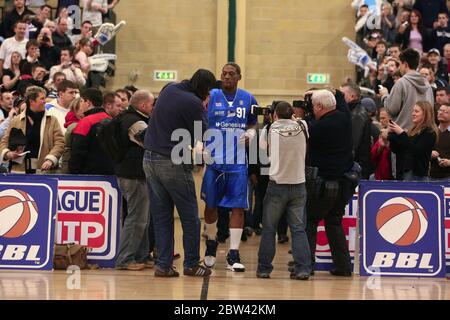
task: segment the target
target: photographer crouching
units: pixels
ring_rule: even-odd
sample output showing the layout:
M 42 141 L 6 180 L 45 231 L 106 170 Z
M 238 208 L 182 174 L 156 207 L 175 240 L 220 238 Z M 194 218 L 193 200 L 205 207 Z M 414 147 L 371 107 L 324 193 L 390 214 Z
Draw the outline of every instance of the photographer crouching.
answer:
M 314 270 L 317 229 L 319 222 L 324 219 L 326 233 L 331 251 L 334 268 L 330 273 L 336 276 L 351 276 L 352 270 L 350 255 L 342 225 L 342 219 L 346 205 L 351 198 L 359 181 L 361 170 L 359 166 L 353 162 L 352 149 L 352 125 L 350 112 L 345 102 L 343 94 L 337 90 L 334 95 L 330 90 L 315 90 L 312 95 L 312 109 L 315 120 L 309 122 L 308 164 L 312 170 L 307 170 L 307 202 L 306 208 L 307 220 L 306 230 L 311 251 L 312 265 L 312 270 Z M 309 174 L 316 171 L 318 175 Z

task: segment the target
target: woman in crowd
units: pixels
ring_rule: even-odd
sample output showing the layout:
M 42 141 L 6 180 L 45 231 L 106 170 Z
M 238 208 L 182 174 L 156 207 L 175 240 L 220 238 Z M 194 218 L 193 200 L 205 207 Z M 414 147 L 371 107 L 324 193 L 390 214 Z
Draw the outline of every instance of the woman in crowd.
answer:
M 14 51 L 11 55 L 11 64 L 9 69 L 5 69 L 3 72 L 2 82 L 4 85 L 4 89 L 8 90 L 9 91 L 16 91 L 18 83 L 21 79 L 20 63 L 22 59 L 22 57 L 20 53 L 16 51 Z
M 78 47 L 75 54 L 75 59 L 79 62 L 85 78 L 87 78 L 90 70 L 90 64 L 88 58 L 88 57 L 92 55 L 93 52 L 91 40 L 87 38 L 83 38 L 78 42 Z
M 391 148 L 397 157 L 397 180 L 402 177 L 406 181 L 428 181 L 429 165 L 432 151 L 438 135 L 438 131 L 434 119 L 433 106 L 428 102 L 424 101 L 422 102 L 417 102 L 413 109 L 412 116 L 413 127 L 407 132 L 394 122 L 390 120 L 389 127 L 389 139 Z M 403 176 L 398 176 L 400 172 Z
M 398 32 L 396 39 L 396 42 L 401 44 L 403 50 L 408 48 L 417 49 L 420 53 L 427 52 L 430 48 L 430 35 L 426 28 L 423 24 L 421 15 L 419 11 L 413 10 L 410 16 L 408 24 L 403 24 L 399 27 Z

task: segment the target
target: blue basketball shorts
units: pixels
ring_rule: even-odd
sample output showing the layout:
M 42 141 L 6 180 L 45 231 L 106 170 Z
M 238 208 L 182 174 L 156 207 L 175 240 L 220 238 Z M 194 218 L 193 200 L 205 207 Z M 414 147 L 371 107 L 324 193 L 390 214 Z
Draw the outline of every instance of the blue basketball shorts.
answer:
M 222 207 L 229 208 L 240 208 L 247 209 L 249 208 L 248 197 L 248 175 L 246 171 L 242 172 L 224 172 L 218 171 L 207 165 L 203 180 L 201 190 L 201 197 L 205 202 L 207 207 L 212 208 Z

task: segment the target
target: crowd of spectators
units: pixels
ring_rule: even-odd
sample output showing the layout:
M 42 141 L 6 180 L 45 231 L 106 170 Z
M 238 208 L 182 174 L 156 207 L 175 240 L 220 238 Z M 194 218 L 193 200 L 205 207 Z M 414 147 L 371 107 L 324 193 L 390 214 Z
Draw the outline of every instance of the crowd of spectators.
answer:
M 80 1 L 59 1 L 59 5 L 54 17 L 52 7 L 45 3 L 48 1 L 36 1 L 14 0 L 11 10 L 5 12 L 0 28 L 0 75 L 2 91 L 18 92 L 23 96 L 27 86 L 36 85 L 45 89 L 48 95 L 54 88 L 54 75 L 59 72 L 63 73 L 67 79 L 76 83 L 81 87 L 92 87 L 99 88 L 105 86 L 105 75 L 90 68 L 89 57 L 102 50 L 93 37 L 101 24 L 108 21 L 107 16 L 119 0 L 110 1 L 102 0 L 85 0 L 80 21 L 73 21 L 76 17 L 81 15 L 72 14 L 73 8 L 67 9 L 72 5 L 79 6 Z M 40 73 L 35 75 L 36 67 L 40 69 Z M 26 4 L 31 4 L 29 9 Z M 75 29 L 78 24 L 80 29 Z
M 449 103 L 450 39 L 449 10 L 445 0 L 411 0 L 379 1 L 378 6 L 372 7 L 368 1 L 356 0 L 351 4 L 356 11 L 356 43 L 365 50 L 374 63 L 369 65 L 369 73 L 358 66 L 355 80 L 348 79 L 343 89 L 346 94 L 346 100 L 352 112 L 354 130 L 353 134 L 355 159 L 363 166 L 363 177 L 381 180 L 414 180 L 447 179 L 450 175 L 450 151 L 448 147 Z M 366 116 L 362 116 L 361 109 L 366 109 Z M 368 92 L 368 97 L 363 97 L 362 92 Z M 366 127 L 371 127 L 369 135 Z
M 113 117 L 127 108 L 132 92 L 122 88 L 115 92 L 101 92 L 103 76 L 90 69 L 89 57 L 94 53 L 96 43 L 93 37 L 93 28 L 104 22 L 104 15 L 114 8 L 119 0 L 109 1 L 85 0 L 84 4 L 83 19 L 81 23 L 81 30 L 74 30 L 75 22 L 68 14 L 68 5 L 79 5 L 79 1 L 59 1 L 57 16 L 52 17 L 52 8 L 43 1 L 14 0 L 12 9 L 4 14 L 0 30 L 3 41 L 0 46 L 0 77 L 1 81 L 0 100 L 1 109 L 0 118 L 0 146 L 2 170 L 31 173 L 43 171 L 48 172 L 96 174 L 113 174 L 112 168 L 102 161 L 102 165 L 92 168 L 92 163 L 85 163 L 86 157 L 102 157 L 101 150 L 92 137 L 95 131 L 90 131 L 97 121 L 89 122 L 90 115 L 100 112 L 103 117 Z M 86 155 L 92 147 L 93 152 Z

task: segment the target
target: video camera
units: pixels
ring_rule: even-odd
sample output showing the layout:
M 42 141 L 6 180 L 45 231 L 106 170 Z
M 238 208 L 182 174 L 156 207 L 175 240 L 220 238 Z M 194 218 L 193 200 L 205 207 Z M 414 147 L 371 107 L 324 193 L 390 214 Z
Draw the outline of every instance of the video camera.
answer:
M 273 115 L 274 111 L 275 113 L 275 108 L 279 101 L 273 101 L 271 105 L 264 106 L 252 105 L 251 108 L 251 112 L 252 114 L 257 116 L 262 115 L 264 116 L 269 115 Z
M 294 100 L 292 106 L 295 108 L 300 108 L 304 110 L 305 118 L 308 117 L 313 117 L 313 116 L 312 93 L 308 93 L 310 94 L 306 94 L 304 100 Z M 277 104 L 281 101 L 273 101 L 271 105 L 264 106 L 252 105 L 251 109 L 251 113 L 256 116 L 261 115 L 273 115 L 275 111 Z

